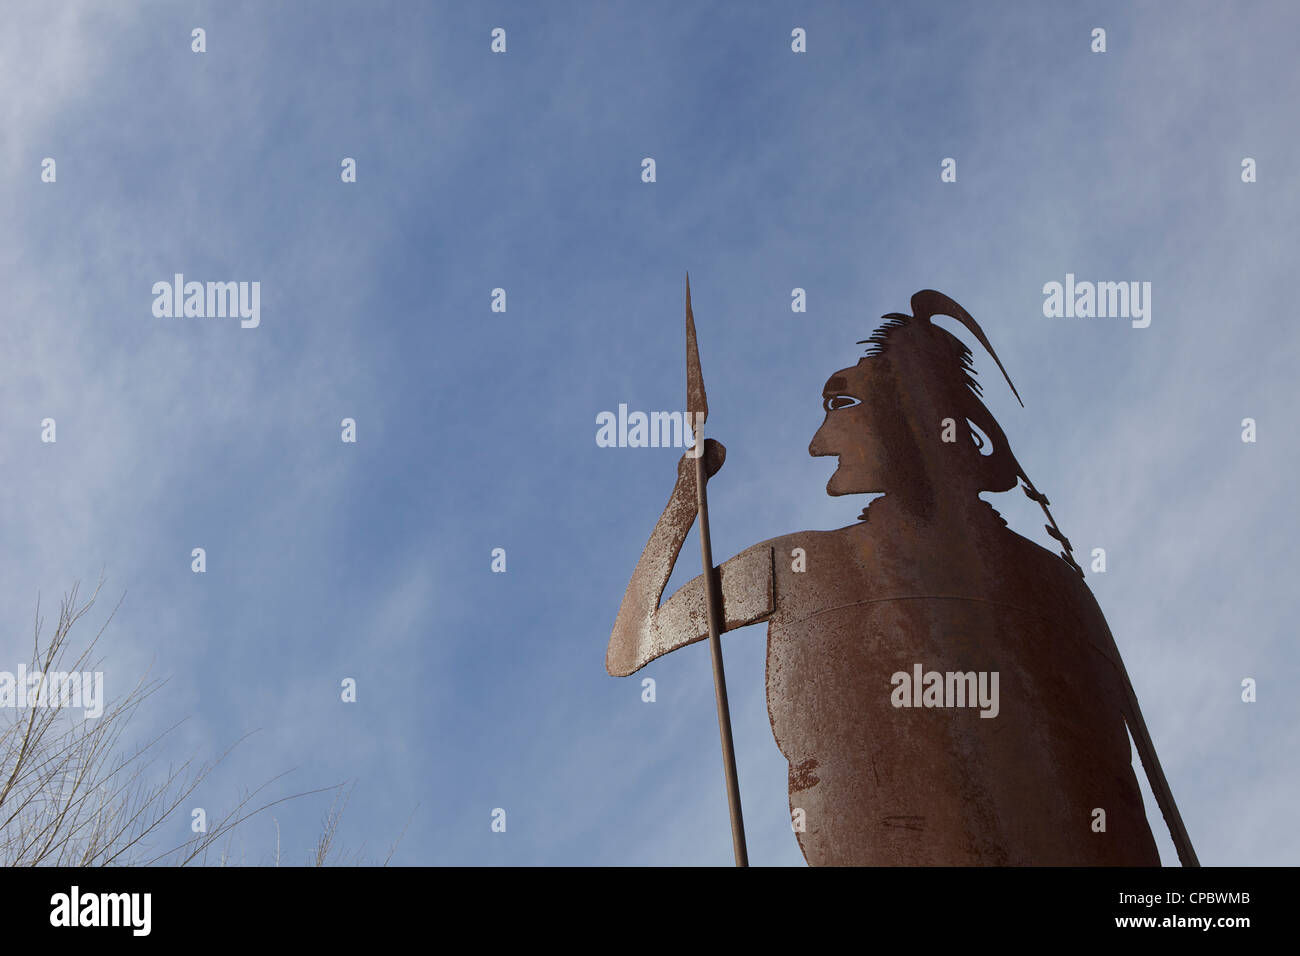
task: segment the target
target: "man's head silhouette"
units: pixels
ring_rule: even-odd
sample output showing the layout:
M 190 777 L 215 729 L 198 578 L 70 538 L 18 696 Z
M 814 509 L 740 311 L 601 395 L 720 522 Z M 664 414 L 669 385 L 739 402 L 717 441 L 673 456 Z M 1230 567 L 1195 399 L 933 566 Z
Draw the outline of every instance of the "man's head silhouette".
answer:
M 826 486 L 829 495 L 880 493 L 891 495 L 921 517 L 931 517 L 937 505 L 975 499 L 980 491 L 1006 491 L 1015 486 L 1022 472 L 1001 429 L 983 403 L 968 349 L 957 337 L 929 321 L 934 314 L 951 315 L 969 329 L 1002 367 L 981 329 L 962 307 L 943 294 L 925 289 L 912 297 L 913 316 L 894 312 L 866 341 L 868 352 L 856 365 L 833 373 L 822 390 L 826 418 L 810 444 L 810 455 L 838 455 L 839 466 Z

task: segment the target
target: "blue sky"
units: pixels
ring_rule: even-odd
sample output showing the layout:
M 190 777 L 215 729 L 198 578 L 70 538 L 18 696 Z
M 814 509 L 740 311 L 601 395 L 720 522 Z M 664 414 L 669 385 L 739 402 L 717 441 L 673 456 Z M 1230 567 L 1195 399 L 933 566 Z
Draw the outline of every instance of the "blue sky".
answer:
M 826 376 L 862 354 L 856 343 L 921 287 L 946 291 L 979 319 L 1026 403 L 1021 410 L 984 355 L 975 355 L 987 402 L 1078 553 L 1104 546 L 1110 569 L 1088 578 L 1125 658 L 1186 824 L 1204 864 L 1295 864 L 1297 590 L 1293 583 L 1297 328 L 1290 318 L 1299 199 L 1293 41 L 1300 15 L 1291 4 L 538 4 L 72 3 L 14 3 L 0 46 L 3 97 L 0 424 L 7 492 L 0 497 L 1 670 L 25 659 L 34 605 L 106 569 L 108 596 L 127 595 L 102 644 L 109 693 L 120 692 L 150 665 L 171 679 L 136 724 L 141 735 L 189 715 L 168 753 L 209 757 L 258 727 L 197 795 L 211 815 L 274 774 L 297 767 L 278 794 L 356 780 L 338 838 L 347 849 L 380 859 L 410 818 L 396 864 L 727 864 L 731 854 L 707 650 L 697 644 L 620 681 L 604 674 L 604 650 L 628 577 L 673 484 L 677 450 L 597 448 L 595 417 L 601 410 L 683 408 L 682 291 L 690 269 L 713 434 L 729 451 L 709 494 L 717 560 L 777 533 L 849 525 L 865 502 L 822 493 L 834 463 L 807 456 Z M 752 863 L 803 864 L 788 822 L 785 767 L 766 718 L 762 625 L 723 638 Z M 261 281 L 261 322 L 152 316 L 152 284 L 179 272 L 192 279 Z M 1065 278 L 1152 282 L 1152 323 L 1043 317 L 1043 284 Z M 288 858 L 304 860 L 330 799 L 317 795 L 275 809 Z M 1020 533 L 1049 546 L 1037 508 L 1016 492 L 988 497 Z M 244 824 L 234 851 L 250 864 L 269 861 L 276 837 L 270 816 Z M 1148 791 L 1147 804 L 1165 863 L 1175 858 Z M 692 538 L 672 587 L 698 572 Z M 656 678 L 657 702 L 642 703 L 639 676 Z M 1259 680 L 1259 701 L 1241 703 L 1242 678 Z M 507 29 L 507 53 L 488 51 L 493 27 Z M 942 158 L 957 159 L 958 182 L 939 182 Z M 357 159 L 357 183 L 339 181 L 342 157 Z M 1107 53 L 1089 52 L 1092 28 L 1107 29 Z M 190 572 L 191 548 L 207 549 L 207 573 Z M 807 289 L 808 312 L 791 313 L 791 288 Z M 792 28 L 807 29 L 807 54 L 790 52 Z M 57 444 L 39 441 L 43 418 L 57 419 Z M 340 442 L 342 418 L 357 420 L 357 444 Z M 357 679 L 357 703 L 340 702 L 342 678 Z M 39 181 L 43 157 L 57 160 L 57 183 Z M 1242 418 L 1257 419 L 1258 442 L 1240 441 Z M 507 573 L 489 571 L 494 547 L 507 549 Z M 1258 182 L 1241 182 L 1242 157 L 1257 160 Z M 207 53 L 190 52 L 192 28 L 206 29 Z M 507 313 L 489 310 L 494 287 L 507 289 Z M 493 808 L 507 809 L 507 832 L 490 832 Z M 645 156 L 657 160 L 657 183 L 640 181 Z

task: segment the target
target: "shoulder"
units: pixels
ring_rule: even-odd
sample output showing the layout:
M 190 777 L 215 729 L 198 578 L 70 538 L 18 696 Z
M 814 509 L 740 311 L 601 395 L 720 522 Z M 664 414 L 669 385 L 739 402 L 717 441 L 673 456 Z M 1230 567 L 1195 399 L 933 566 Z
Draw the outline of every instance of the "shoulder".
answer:
M 746 550 L 742 555 L 757 551 L 770 552 L 778 570 L 783 562 L 787 565 L 800 559 L 814 556 L 831 557 L 840 552 L 858 551 L 869 546 L 872 531 L 863 523 L 857 523 L 840 529 L 830 530 L 792 532 L 765 540 Z
M 1012 560 L 1007 563 L 1014 567 L 1018 586 L 1023 591 L 1034 594 L 1036 602 L 1057 622 L 1063 633 L 1073 632 L 1118 668 L 1123 667 L 1117 646 L 1101 607 L 1083 575 L 1056 553 L 1011 531 L 1006 531 Z

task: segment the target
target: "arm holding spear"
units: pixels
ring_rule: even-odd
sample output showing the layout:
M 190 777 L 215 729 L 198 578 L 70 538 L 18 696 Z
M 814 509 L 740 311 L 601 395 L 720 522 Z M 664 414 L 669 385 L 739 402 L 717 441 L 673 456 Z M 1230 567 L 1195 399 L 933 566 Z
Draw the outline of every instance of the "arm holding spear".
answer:
M 607 672 L 615 676 L 628 675 L 664 653 L 707 638 L 710 646 L 736 865 L 747 866 L 747 859 L 720 639 L 725 631 L 767 619 L 774 609 L 772 549 L 768 541 L 751 547 L 719 568 L 713 566 L 707 507 L 707 480 L 722 467 L 726 450 L 719 442 L 704 437 L 702 427 L 708 411 L 699 362 L 688 279 L 686 302 L 688 420 L 695 424 L 695 444 L 679 462 L 677 483 L 633 574 L 612 633 L 606 659 Z M 695 516 L 699 515 L 703 573 L 682 587 L 661 607 L 659 602 Z

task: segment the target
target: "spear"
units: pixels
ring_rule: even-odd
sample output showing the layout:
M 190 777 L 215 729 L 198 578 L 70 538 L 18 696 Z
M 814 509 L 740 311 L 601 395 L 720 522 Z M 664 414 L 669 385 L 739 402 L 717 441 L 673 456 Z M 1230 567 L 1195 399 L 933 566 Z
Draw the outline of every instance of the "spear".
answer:
M 686 277 L 687 415 L 693 423 L 697 504 L 703 573 L 705 579 L 709 642 L 732 831 L 735 866 L 748 867 L 747 854 L 720 638 L 722 598 L 719 577 L 714 567 L 712 556 L 707 503 L 704 434 L 703 428 L 708 412 L 707 399 L 703 383 L 690 295 L 689 273 Z

